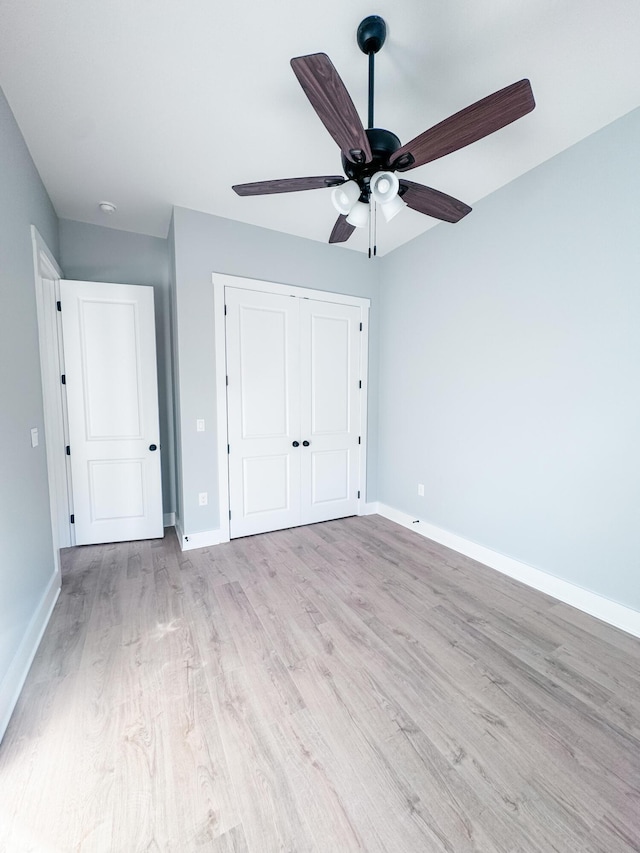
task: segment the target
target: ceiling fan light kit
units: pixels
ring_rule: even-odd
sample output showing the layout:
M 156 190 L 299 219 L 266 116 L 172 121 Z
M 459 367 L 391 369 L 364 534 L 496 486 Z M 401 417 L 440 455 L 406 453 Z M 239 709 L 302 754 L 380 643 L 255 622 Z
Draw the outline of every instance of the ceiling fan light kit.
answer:
M 399 188 L 399 180 L 393 172 L 387 171 L 377 172 L 370 180 L 370 189 L 373 199 L 378 203 L 383 204 L 391 200 L 397 195 Z
M 364 227 L 368 224 L 369 218 L 369 202 L 357 201 L 356 202 L 351 209 L 346 219 L 346 222 L 353 227 Z
M 529 81 L 523 79 L 478 101 L 446 119 L 403 145 L 394 133 L 374 126 L 374 84 L 375 56 L 384 44 L 386 37 L 386 23 L 380 16 L 370 15 L 361 22 L 357 31 L 357 45 L 368 57 L 369 72 L 368 101 L 368 128 L 364 128 L 349 93 L 328 56 L 321 53 L 292 58 L 291 66 L 302 88 L 321 121 L 341 150 L 342 167 L 346 178 L 331 176 L 283 179 L 234 185 L 233 190 L 240 196 L 258 195 L 332 187 L 331 200 L 339 215 L 329 238 L 330 243 L 346 242 L 356 227 L 369 226 L 369 257 L 376 254 L 376 206 L 380 207 L 387 223 L 407 206 L 416 211 L 450 223 L 458 222 L 472 210 L 468 205 L 435 189 L 400 178 L 396 173 L 419 167 L 482 139 L 534 110 L 535 102 Z
M 387 223 L 392 219 L 406 207 L 407 207 L 407 203 L 402 200 L 397 194 L 387 202 L 379 204 L 384 218 Z
M 340 186 L 333 189 L 332 194 L 332 202 L 336 210 L 343 215 L 348 215 L 353 207 L 358 201 L 362 192 L 356 181 L 351 180 L 344 183 Z

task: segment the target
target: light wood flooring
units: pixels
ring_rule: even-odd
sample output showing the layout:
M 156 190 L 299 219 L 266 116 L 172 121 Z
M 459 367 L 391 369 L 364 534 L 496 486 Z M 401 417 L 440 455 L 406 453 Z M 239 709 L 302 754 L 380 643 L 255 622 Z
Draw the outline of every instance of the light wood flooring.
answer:
M 29 851 L 274 853 L 280 851 L 451 853 L 506 851 L 575 853 L 640 851 L 640 641 L 379 517 L 371 515 L 263 535 L 182 554 L 171 531 L 164 540 L 77 548 L 64 552 L 63 590 L 0 750 L 0 849 L 9 853 Z

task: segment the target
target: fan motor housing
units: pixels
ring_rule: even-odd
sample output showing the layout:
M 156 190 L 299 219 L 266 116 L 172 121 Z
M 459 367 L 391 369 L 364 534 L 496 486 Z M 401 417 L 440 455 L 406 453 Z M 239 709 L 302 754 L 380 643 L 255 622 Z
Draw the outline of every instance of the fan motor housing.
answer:
M 368 163 L 361 164 L 352 162 L 342 155 L 342 163 L 344 171 L 348 179 L 357 181 L 363 193 L 368 193 L 370 179 L 376 172 L 387 169 L 390 157 L 401 147 L 400 139 L 393 133 L 387 130 L 379 128 L 370 128 L 365 131 L 368 138 L 372 154 L 372 160 Z

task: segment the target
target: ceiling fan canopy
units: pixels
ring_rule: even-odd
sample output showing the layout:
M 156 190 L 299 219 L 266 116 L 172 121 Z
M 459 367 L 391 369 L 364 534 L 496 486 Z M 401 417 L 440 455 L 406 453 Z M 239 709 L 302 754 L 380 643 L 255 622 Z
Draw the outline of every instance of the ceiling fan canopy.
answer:
M 357 29 L 357 43 L 369 60 L 368 127 L 365 129 L 347 89 L 328 56 L 322 52 L 293 58 L 291 66 L 312 107 L 340 149 L 344 175 L 290 178 L 233 185 L 234 191 L 240 196 L 260 195 L 345 186 L 345 191 L 334 198 L 334 204 L 340 213 L 329 238 L 330 243 L 346 242 L 357 227 L 367 224 L 370 202 L 377 201 L 387 221 L 405 205 L 416 211 L 450 223 L 458 222 L 472 210 L 468 205 L 442 192 L 395 175 L 426 164 L 454 152 L 499 130 L 533 110 L 535 102 L 529 80 L 522 79 L 466 107 L 403 145 L 397 135 L 388 130 L 374 127 L 374 61 L 386 38 L 386 24 L 381 17 L 373 15 L 364 19 Z M 351 206 L 347 214 L 345 205 L 347 197 Z

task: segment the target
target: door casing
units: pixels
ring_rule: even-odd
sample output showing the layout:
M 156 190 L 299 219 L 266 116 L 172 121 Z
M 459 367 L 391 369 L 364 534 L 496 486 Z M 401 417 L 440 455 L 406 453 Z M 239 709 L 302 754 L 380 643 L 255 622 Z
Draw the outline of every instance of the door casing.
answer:
M 46 447 L 48 479 L 55 566 L 59 572 L 59 549 L 69 547 L 75 544 L 74 532 L 70 520 L 73 509 L 69 462 L 64 450 L 68 440 L 68 430 L 65 389 L 61 382 L 64 366 L 59 313 L 55 305 L 59 299 L 59 283 L 62 273 L 48 247 L 35 226 L 31 226 L 34 266 L 44 417 L 44 439 Z
M 225 289 L 233 287 L 250 290 L 312 299 L 318 301 L 356 306 L 360 309 L 362 328 L 360 344 L 360 353 L 362 392 L 360 412 L 360 433 L 362 440 L 359 446 L 360 482 L 360 498 L 358 502 L 358 515 L 365 514 L 366 492 L 367 412 L 368 394 L 368 337 L 370 300 L 365 298 L 254 279 L 217 273 L 212 273 L 214 292 L 214 321 L 216 372 L 215 378 L 216 394 L 218 471 L 219 475 L 220 542 L 229 541 L 229 476 L 227 446 L 228 442 L 228 428 L 226 382 L 227 368 L 226 364 Z

